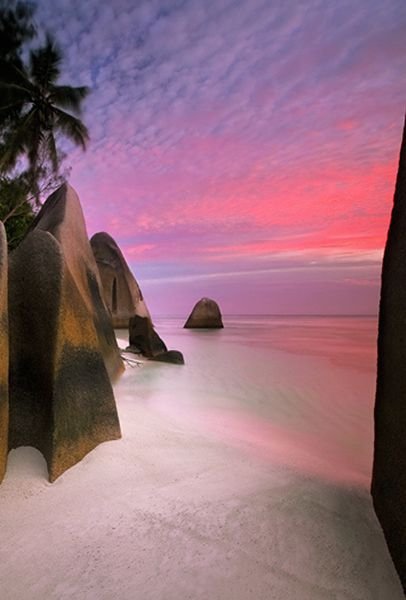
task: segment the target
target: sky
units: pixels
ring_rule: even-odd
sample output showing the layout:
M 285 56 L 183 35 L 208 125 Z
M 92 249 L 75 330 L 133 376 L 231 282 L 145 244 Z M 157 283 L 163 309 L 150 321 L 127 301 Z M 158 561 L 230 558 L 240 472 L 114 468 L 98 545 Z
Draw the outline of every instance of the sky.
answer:
M 106 230 L 118 243 L 143 291 L 152 315 L 188 315 L 195 302 L 204 295 L 216 299 L 224 314 L 377 314 L 381 263 L 391 209 L 406 101 L 406 2 L 402 0 L 136 0 L 57 0 L 38 0 L 36 18 L 38 25 L 53 32 L 65 55 L 61 83 L 90 86 L 82 117 L 90 131 L 91 142 L 86 152 L 67 146 L 70 182 L 81 197 L 89 235 Z

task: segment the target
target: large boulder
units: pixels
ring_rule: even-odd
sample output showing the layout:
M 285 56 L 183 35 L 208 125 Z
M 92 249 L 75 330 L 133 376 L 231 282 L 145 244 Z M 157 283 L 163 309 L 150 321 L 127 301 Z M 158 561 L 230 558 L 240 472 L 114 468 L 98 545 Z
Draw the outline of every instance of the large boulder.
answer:
M 82 210 L 77 196 L 73 189 L 65 184 L 47 199 L 24 241 L 9 257 L 10 402 L 9 449 L 28 444 L 42 451 L 47 463 L 51 482 L 101 442 L 119 438 L 121 434 L 110 378 L 117 376 L 123 366 L 108 313 L 101 296 L 97 269 L 87 236 Z
M 103 298 L 101 282 L 97 265 L 88 239 L 85 222 L 79 199 L 73 188 L 68 185 L 62 186 L 48 198 L 31 227 L 31 231 L 36 230 L 48 231 L 60 243 L 67 269 L 74 277 L 75 283 L 82 298 L 92 316 L 99 341 L 99 345 L 110 377 L 113 381 L 121 374 L 124 369 L 110 317 Z
M 195 305 L 183 328 L 223 328 L 222 317 L 218 304 L 214 300 L 207 298 L 201 298 Z
M 7 295 L 7 245 L 6 236 L 3 224 L 0 221 L 0 483 L 4 476 L 6 468 L 8 449 L 8 430 L 9 416 L 8 393 L 9 346 L 8 335 L 8 312 L 7 308 L 8 304 Z
M 372 484 L 371 490 L 376 513 L 383 529 L 392 558 L 406 593 L 406 521 L 405 517 L 406 499 L 406 120 L 405 122 L 393 207 L 389 230 L 383 259 L 378 341 L 377 385 L 375 407 L 375 439 Z
M 120 249 L 112 237 L 108 234 L 104 232 L 98 232 L 91 239 L 91 245 L 99 271 L 102 285 L 104 300 L 111 314 L 113 326 L 117 328 L 129 328 L 129 319 L 135 315 L 150 318 L 150 314 L 144 300 L 142 293 L 138 284 L 130 270 Z
M 137 353 L 137 352 L 148 358 L 152 358 L 167 351 L 166 345 L 156 332 L 149 317 L 142 317 L 138 315 L 134 315 L 129 322 L 129 350 Z

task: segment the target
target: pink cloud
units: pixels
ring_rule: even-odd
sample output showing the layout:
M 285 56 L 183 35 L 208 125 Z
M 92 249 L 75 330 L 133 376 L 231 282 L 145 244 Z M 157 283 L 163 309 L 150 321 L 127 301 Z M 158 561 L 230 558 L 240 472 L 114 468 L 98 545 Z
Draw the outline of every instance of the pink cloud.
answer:
M 309 256 L 329 260 L 331 277 L 348 298 L 351 289 L 368 311 L 376 301 L 376 289 L 368 300 L 350 274 L 342 272 L 340 257 L 344 251 L 365 257 L 369 251 L 382 251 L 390 212 L 406 92 L 406 36 L 406 7 L 395 0 L 328 3 L 311 0 L 305 6 L 286 3 L 270 8 L 269 0 L 243 0 L 229 3 L 193 1 L 166 6 L 159 0 L 99 4 L 92 0 L 72 9 L 71 1 L 60 0 L 57 11 L 51 1 L 40 2 L 38 14 L 58 35 L 66 54 L 65 73 L 73 82 L 93 87 L 84 115 L 93 139 L 86 155 L 67 147 L 73 169 L 72 184 L 77 188 L 84 206 L 90 234 L 104 229 L 114 236 L 137 273 L 149 280 L 208 275 L 209 271 L 235 273 L 271 267 L 276 260 L 290 272 L 291 253 L 301 256 L 306 269 Z M 252 285 L 271 295 L 272 289 L 252 274 Z M 371 264 L 365 259 L 362 278 L 370 278 Z M 333 289 L 326 290 L 323 311 L 334 296 Z M 294 278 L 287 293 L 298 297 Z M 379 261 L 375 261 L 373 279 L 379 273 Z M 317 286 L 314 298 L 324 295 Z

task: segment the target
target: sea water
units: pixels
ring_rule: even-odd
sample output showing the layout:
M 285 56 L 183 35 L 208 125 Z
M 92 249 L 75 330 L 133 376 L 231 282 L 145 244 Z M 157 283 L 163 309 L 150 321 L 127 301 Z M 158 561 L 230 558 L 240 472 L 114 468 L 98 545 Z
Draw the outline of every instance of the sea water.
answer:
M 133 375 L 156 410 L 165 411 L 175 418 L 196 422 L 208 436 L 217 436 L 226 444 L 236 445 L 273 465 L 281 464 L 337 482 L 341 481 L 369 488 L 373 445 L 373 412 L 375 377 L 377 317 L 275 316 L 240 316 L 224 317 L 224 330 L 184 330 L 182 320 L 174 318 L 155 319 L 155 328 L 170 348 L 182 351 L 186 363 L 185 367 L 155 365 Z M 125 339 L 121 336 L 121 345 L 125 345 Z
M 271 351 L 276 348 L 290 352 L 308 355 L 326 356 L 338 363 L 373 372 L 376 367 L 377 316 L 309 316 L 291 315 L 285 316 L 263 315 L 234 315 L 224 317 L 225 328 L 211 331 L 203 330 L 206 334 L 214 334 L 213 341 L 217 340 L 224 344 L 234 343 L 248 347 L 256 347 Z M 156 328 L 170 335 L 182 336 L 186 343 L 190 331 L 199 335 L 199 330 L 182 330 L 183 322 L 180 318 L 167 318 L 155 319 Z
M 47 483 L 45 462 L 39 452 L 29 447 L 10 451 L 6 476 L 0 487 L 0 564 L 1 598 L 7 600 L 88 600 L 135 599 L 171 600 L 400 600 L 404 597 L 379 524 L 374 513 L 369 490 L 372 465 L 376 322 L 372 317 L 224 317 L 224 330 L 208 331 L 184 330 L 182 319 L 155 319 L 155 327 L 170 348 L 184 353 L 185 366 L 146 361 L 137 367 L 128 365 L 114 389 L 123 438 L 101 444 L 52 484 Z M 120 347 L 128 345 L 128 332 L 117 332 Z
M 373 414 L 375 386 L 377 319 L 373 317 L 324 317 L 225 316 L 222 330 L 185 330 L 179 318 L 156 318 L 155 327 L 170 349 L 181 350 L 185 359 L 185 366 L 150 363 L 128 370 L 116 389 L 121 408 L 128 417 L 123 422 L 123 434 L 136 437 L 143 428 L 141 448 L 159 473 L 165 473 L 165 517 L 181 540 L 176 558 L 185 562 L 181 591 L 176 583 L 172 597 L 261 599 L 306 600 L 401 600 L 403 594 L 374 511 L 369 493 L 373 453 Z M 170 559 L 166 575 L 172 583 L 180 575 Z M 127 339 L 120 333 L 119 344 L 125 346 Z M 138 427 L 125 425 L 138 420 Z

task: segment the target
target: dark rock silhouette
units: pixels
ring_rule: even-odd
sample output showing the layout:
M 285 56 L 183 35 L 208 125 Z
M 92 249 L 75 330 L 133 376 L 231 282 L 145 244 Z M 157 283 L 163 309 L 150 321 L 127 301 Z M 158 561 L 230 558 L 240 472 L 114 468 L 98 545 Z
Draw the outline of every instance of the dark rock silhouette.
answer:
M 223 328 L 222 318 L 220 310 L 218 305 L 215 301 L 208 298 L 203 298 L 197 302 L 193 309 L 184 326 L 184 328 Z
M 9 345 L 8 334 L 8 320 L 7 277 L 7 244 L 6 235 L 3 224 L 0 221 L 0 483 L 4 476 L 7 462 L 8 446 L 9 411 L 8 394 Z
M 183 355 L 180 351 L 174 350 L 169 350 L 169 351 L 161 353 L 157 355 L 150 360 L 152 360 L 160 362 L 164 362 L 174 364 L 185 364 Z
M 406 119 L 400 154 L 399 165 L 392 212 L 383 261 L 379 320 L 377 386 L 375 408 L 375 439 L 372 484 L 371 489 L 375 510 L 383 529 L 392 558 L 406 593 L 406 520 L 405 516 L 406 500 Z
M 137 315 L 150 318 L 150 314 L 144 300 L 139 286 L 131 272 L 120 249 L 112 237 L 108 234 L 104 232 L 98 232 L 91 239 L 91 245 L 98 267 L 102 284 L 104 300 L 111 314 L 113 327 L 120 328 L 125 328 L 129 327 L 129 321 L 132 316 Z
M 154 329 L 150 317 L 142 317 L 138 315 L 134 315 L 130 320 L 129 325 L 129 351 L 141 353 L 144 357 L 152 358 L 167 351 L 167 348 L 165 344 Z
M 97 268 L 89 243 L 79 200 L 73 189 L 65 184 L 47 199 L 23 243 L 10 255 L 9 266 L 10 385 L 9 396 L 10 412 L 9 435 L 9 449 L 27 445 L 35 447 L 42 452 L 47 462 L 50 482 L 54 480 L 101 442 L 119 438 L 121 434 L 110 378 L 116 377 L 123 367 L 110 319 L 101 296 Z

